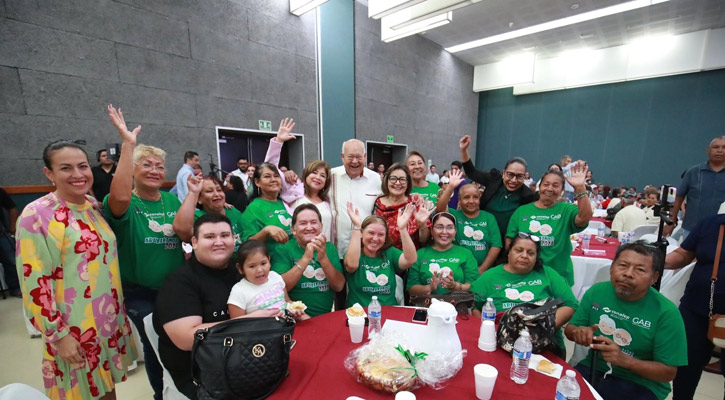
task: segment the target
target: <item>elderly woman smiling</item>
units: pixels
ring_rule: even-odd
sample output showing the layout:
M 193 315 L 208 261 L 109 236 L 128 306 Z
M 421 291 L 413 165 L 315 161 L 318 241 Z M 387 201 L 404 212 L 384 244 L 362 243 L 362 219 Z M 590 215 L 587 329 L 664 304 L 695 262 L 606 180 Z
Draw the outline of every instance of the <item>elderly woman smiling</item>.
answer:
M 539 255 L 541 247 L 539 237 L 521 232 L 513 237 L 507 257 L 507 262 L 503 264 L 490 269 L 484 273 L 472 284 L 470 289 L 476 300 L 473 315 L 478 316 L 487 298 L 492 298 L 497 311 L 505 311 L 520 303 L 558 298 L 562 300 L 564 304 L 556 310 L 556 326 L 557 330 L 554 339 L 559 348 L 560 354 L 564 354 L 565 350 L 563 337 L 560 327 L 570 319 L 579 305 L 566 281 L 553 269 L 544 265 Z
M 417 261 L 410 270 L 407 285 L 410 295 L 446 294 L 450 291 L 463 290 L 468 290 L 471 283 L 478 278 L 478 264 L 472 253 L 467 249 L 453 243 L 456 235 L 456 220 L 449 212 L 441 212 L 431 216 L 432 230 L 432 245 L 420 249 L 417 253 Z
M 541 257 L 546 265 L 551 267 L 562 275 L 570 285 L 574 285 L 573 268 L 570 254 L 572 250 L 570 237 L 572 233 L 580 232 L 587 226 L 592 216 L 592 211 L 585 187 L 586 163 L 578 162 L 571 169 L 571 178 L 566 178 L 569 183 L 575 190 L 576 205 L 559 201 L 564 189 L 564 176 L 559 172 L 550 171 L 544 174 L 541 180 L 539 200 L 520 207 L 514 212 L 509 223 L 506 236 L 507 247 L 517 232 L 525 232 L 540 235 L 541 241 Z

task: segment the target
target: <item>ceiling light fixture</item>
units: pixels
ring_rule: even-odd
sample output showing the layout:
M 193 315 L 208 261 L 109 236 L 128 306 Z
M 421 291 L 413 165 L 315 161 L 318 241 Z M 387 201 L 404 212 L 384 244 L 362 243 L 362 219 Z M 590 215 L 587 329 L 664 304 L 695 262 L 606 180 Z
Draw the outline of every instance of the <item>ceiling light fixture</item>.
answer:
M 670 0 L 634 0 L 612 6 L 575 15 L 512 31 L 472 41 L 458 45 L 449 47 L 444 50 L 454 53 L 466 50 L 520 37 L 579 23 L 596 19 L 645 7 L 665 2 Z
M 290 12 L 296 16 L 300 16 L 305 13 L 327 2 L 329 0 L 290 0 Z
M 409 7 L 402 10 L 384 17 L 381 19 L 395 31 L 431 18 L 471 4 L 477 3 L 483 0 L 428 0 L 422 3 Z
M 368 0 L 368 18 L 378 19 L 414 5 L 422 2 L 425 0 Z
M 400 29 L 394 30 L 391 26 L 387 25 L 384 17 L 381 21 L 381 40 L 386 43 L 429 30 L 450 23 L 452 20 L 452 12 L 447 12 L 418 22 Z

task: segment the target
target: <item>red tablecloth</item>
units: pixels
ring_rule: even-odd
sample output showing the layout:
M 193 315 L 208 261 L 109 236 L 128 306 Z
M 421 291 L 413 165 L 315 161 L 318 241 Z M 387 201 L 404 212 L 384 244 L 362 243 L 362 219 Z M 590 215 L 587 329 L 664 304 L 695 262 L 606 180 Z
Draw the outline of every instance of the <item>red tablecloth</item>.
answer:
M 590 243 L 589 248 L 592 250 L 604 250 L 606 254 L 595 254 L 589 253 L 585 254 L 581 248 L 581 241 L 577 248 L 573 251 L 571 255 L 574 256 L 598 258 L 603 258 L 613 260 L 620 243 L 616 238 L 606 237 L 604 242 L 598 240 L 596 235 L 590 235 Z
M 392 399 L 394 395 L 373 390 L 357 382 L 343 366 L 343 361 L 350 352 L 362 344 L 351 343 L 344 310 L 313 318 L 299 323 L 294 331 L 294 338 L 297 342 L 291 353 L 289 368 L 290 374 L 270 398 L 275 399 L 343 399 L 355 395 L 367 400 L 380 399 Z M 527 384 L 521 385 L 515 384 L 509 377 L 511 355 L 500 349 L 495 352 L 484 352 L 477 347 L 481 319 L 473 318 L 469 320 L 458 320 L 457 330 L 464 349 L 469 350 L 462 368 L 443 390 L 437 391 L 428 387 L 420 388 L 414 391 L 419 400 L 439 398 L 456 399 L 475 399 L 475 389 L 473 367 L 480 362 L 495 366 L 499 372 L 492 399 L 496 400 L 513 399 L 554 399 L 557 380 L 531 370 Z M 415 310 L 408 308 L 384 306 L 382 314 L 384 319 L 392 319 L 409 322 Z M 576 374 L 582 391 L 580 399 L 585 400 L 595 399 L 580 375 Z M 565 361 L 550 353 L 544 353 L 547 358 L 569 369 Z
M 607 227 L 611 228 L 612 222 L 611 220 L 607 220 L 606 218 L 598 217 L 595 217 L 591 218 L 591 221 L 596 221 L 603 222 Z

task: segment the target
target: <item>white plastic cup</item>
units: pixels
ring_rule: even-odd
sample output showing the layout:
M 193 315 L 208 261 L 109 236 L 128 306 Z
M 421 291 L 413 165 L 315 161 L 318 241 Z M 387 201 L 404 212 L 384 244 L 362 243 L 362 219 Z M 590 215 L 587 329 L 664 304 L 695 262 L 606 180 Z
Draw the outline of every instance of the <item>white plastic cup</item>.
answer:
M 498 372 L 496 368 L 487 364 L 478 364 L 474 366 L 475 387 L 477 400 L 490 400 L 491 398 Z
M 350 333 L 351 341 L 354 343 L 361 343 L 363 339 L 364 330 L 365 326 L 365 322 L 364 318 L 360 317 L 354 317 L 348 318 L 348 322 Z
M 409 391 L 401 391 L 396 394 L 395 399 L 396 400 L 416 400 L 416 395 L 413 393 Z
M 480 330 L 480 334 L 478 343 L 478 347 L 482 350 L 490 352 L 496 351 L 497 347 L 496 334 L 494 321 L 488 320 L 482 322 Z

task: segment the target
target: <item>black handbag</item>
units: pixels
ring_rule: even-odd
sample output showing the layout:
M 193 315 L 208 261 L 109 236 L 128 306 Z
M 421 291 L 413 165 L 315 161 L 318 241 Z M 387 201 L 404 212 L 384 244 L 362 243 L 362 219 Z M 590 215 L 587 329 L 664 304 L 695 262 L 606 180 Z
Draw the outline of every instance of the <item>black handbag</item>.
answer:
M 459 315 L 464 316 L 471 314 L 469 310 L 474 306 L 474 297 L 472 293 L 468 291 L 452 291 L 448 293 L 437 295 L 436 294 L 426 295 L 411 295 L 409 301 L 412 306 L 429 308 L 433 298 L 435 299 L 453 304 Z
M 519 337 L 522 330 L 528 330 L 532 344 L 532 352 L 537 353 L 547 350 L 557 353 L 559 352 L 558 346 L 553 342 L 553 336 L 556 329 L 556 313 L 557 309 L 563 302 L 559 299 L 551 299 L 549 300 L 544 300 L 534 303 L 523 303 L 516 305 L 505 311 L 499 322 L 497 333 L 497 338 L 499 346 L 508 352 L 512 351 L 515 341 Z
M 291 316 L 263 318 L 242 318 L 225 321 L 214 326 L 196 331 L 191 356 L 191 370 L 193 382 L 198 388 L 198 399 L 203 400 L 249 400 L 264 399 L 274 392 L 288 374 L 289 354 L 295 343 L 292 339 L 295 323 Z

